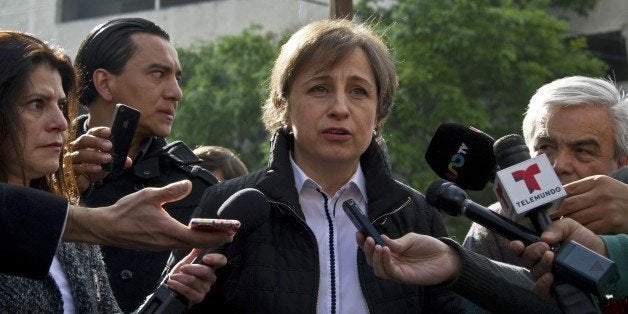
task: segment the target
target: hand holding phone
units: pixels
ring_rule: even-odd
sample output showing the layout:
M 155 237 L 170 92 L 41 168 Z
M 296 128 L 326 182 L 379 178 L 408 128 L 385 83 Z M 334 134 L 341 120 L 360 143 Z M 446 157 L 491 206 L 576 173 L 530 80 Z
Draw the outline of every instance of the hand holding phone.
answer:
M 112 161 L 108 163 L 102 164 L 102 168 L 110 173 L 119 174 L 122 172 L 130 147 L 140 116 L 140 111 L 122 104 L 116 104 L 116 109 L 113 116 L 110 139 L 112 146 L 110 153 L 112 157 Z
M 379 233 L 375 228 L 368 220 L 356 203 L 351 199 L 349 199 L 342 203 L 343 209 L 352 222 L 356 227 L 359 231 L 367 237 L 369 236 L 373 238 L 376 244 L 385 247 L 386 245 L 384 241 Z

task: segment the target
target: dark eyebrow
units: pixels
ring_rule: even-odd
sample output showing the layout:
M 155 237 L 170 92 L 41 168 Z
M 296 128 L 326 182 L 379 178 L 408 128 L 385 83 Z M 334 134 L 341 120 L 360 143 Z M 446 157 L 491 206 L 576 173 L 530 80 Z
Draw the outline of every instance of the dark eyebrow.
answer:
M 52 98 L 52 96 L 38 92 L 34 92 L 34 93 L 29 94 L 25 97 L 29 102 L 33 100 L 34 99 L 39 99 L 48 100 Z M 60 98 L 59 100 L 67 100 L 67 97 L 62 97 L 64 98 Z
M 567 146 L 571 148 L 579 147 L 584 146 L 595 146 L 593 147 L 598 148 L 601 146 L 599 142 L 597 140 L 593 139 L 581 139 L 583 140 L 578 140 L 571 142 L 567 143 Z
M 349 76 L 349 80 L 361 82 L 367 85 L 375 87 L 373 83 L 366 79 L 360 76 L 356 75 Z M 316 75 L 307 80 L 308 82 L 313 81 L 323 81 L 331 78 L 331 75 L 324 74 L 322 75 Z
M 153 63 L 148 66 L 149 69 L 158 69 L 162 70 L 166 72 L 172 72 L 172 67 L 166 65 L 161 63 Z
M 153 63 L 148 66 L 149 69 L 158 69 L 163 71 L 167 73 L 171 73 L 173 72 L 173 68 L 170 66 L 160 63 Z M 179 70 L 175 73 L 175 75 L 179 80 L 182 76 L 182 72 L 183 71 Z

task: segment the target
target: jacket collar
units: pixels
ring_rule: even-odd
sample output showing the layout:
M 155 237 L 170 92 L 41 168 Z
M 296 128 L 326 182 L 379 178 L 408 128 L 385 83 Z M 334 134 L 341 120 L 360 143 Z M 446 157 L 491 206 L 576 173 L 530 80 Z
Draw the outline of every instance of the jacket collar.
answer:
M 366 180 L 366 186 L 369 208 L 369 218 L 373 219 L 382 215 L 396 206 L 400 206 L 410 194 L 401 185 L 392 178 L 387 154 L 373 138 L 368 148 L 360 157 L 360 161 Z M 297 214 L 304 218 L 298 199 L 294 178 L 289 159 L 289 153 L 294 144 L 293 135 L 283 128 L 274 133 L 272 138 L 269 159 L 269 164 L 263 179 L 258 183 L 258 187 L 265 192 L 272 199 L 284 203 L 294 209 Z

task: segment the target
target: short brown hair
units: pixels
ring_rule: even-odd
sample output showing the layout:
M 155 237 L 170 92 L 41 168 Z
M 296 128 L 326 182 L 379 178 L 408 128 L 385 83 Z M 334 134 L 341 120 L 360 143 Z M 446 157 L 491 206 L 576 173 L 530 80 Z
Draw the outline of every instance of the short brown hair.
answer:
M 378 96 L 377 107 L 377 123 L 376 130 L 380 134 L 387 116 L 391 109 L 398 85 L 395 63 L 386 44 L 365 24 L 358 24 L 345 19 L 312 22 L 294 33 L 282 47 L 279 55 L 275 62 L 270 79 L 270 93 L 263 106 L 263 121 L 267 130 L 272 133 L 286 125 L 287 117 L 288 96 L 294 80 L 303 69 L 304 65 L 316 57 L 324 56 L 324 60 L 320 61 L 321 68 L 329 68 L 339 63 L 356 48 L 361 48 L 367 56 L 376 80 Z

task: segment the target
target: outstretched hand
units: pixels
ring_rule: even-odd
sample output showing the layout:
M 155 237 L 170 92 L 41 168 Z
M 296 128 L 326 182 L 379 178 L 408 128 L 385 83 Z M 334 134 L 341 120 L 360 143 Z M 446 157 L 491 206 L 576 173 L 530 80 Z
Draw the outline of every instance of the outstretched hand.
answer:
M 457 252 L 451 247 L 439 240 L 430 236 L 413 233 L 409 233 L 398 239 L 393 240 L 384 235 L 382 237 L 386 243 L 386 247 L 377 246 L 371 236 L 366 239 L 359 231 L 356 237 L 358 244 L 365 253 L 368 264 L 373 267 L 375 274 L 379 277 L 409 284 L 426 285 L 434 285 L 455 279 L 461 266 L 460 258 Z
M 86 208 L 71 206 L 67 225 L 62 239 L 66 241 L 80 241 L 95 244 L 101 244 L 129 248 L 152 250 L 169 250 L 175 248 L 195 248 L 218 247 L 233 240 L 233 234 L 226 232 L 208 232 L 191 229 L 170 216 L 162 207 L 163 203 L 173 202 L 183 198 L 188 195 L 192 187 L 191 181 L 186 180 L 173 183 L 161 188 L 146 188 L 140 191 L 127 195 L 111 206 L 99 208 Z

